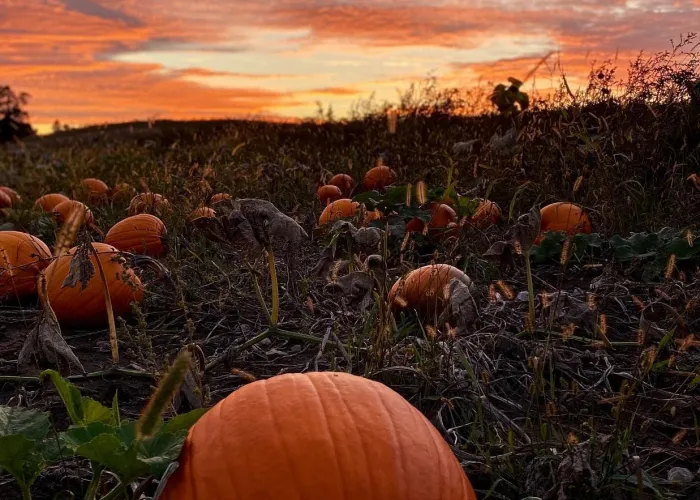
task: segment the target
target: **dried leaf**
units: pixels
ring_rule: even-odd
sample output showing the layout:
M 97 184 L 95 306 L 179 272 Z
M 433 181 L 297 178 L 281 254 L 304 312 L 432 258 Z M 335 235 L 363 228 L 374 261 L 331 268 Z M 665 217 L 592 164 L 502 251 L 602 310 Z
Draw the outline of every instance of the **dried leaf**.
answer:
M 282 213 L 270 202 L 266 200 L 254 199 L 239 199 L 234 202 L 234 208 L 240 211 L 249 222 L 258 241 L 262 244 L 269 245 L 269 237 L 286 241 L 288 246 L 297 247 L 302 238 L 307 239 L 308 235 L 300 225 L 290 217 Z
M 334 282 L 326 285 L 326 290 L 336 290 L 342 293 L 342 295 L 348 298 L 351 303 L 360 303 L 360 312 L 364 312 L 372 302 L 371 297 L 375 282 L 372 276 L 366 272 L 362 271 L 356 271 L 339 278 Z
M 69 271 L 61 286 L 73 288 L 79 281 L 81 284 L 81 290 L 84 290 L 95 273 L 95 267 L 90 258 L 91 241 L 87 240 L 80 244 L 71 258 Z
M 478 316 L 476 303 L 472 294 L 472 288 L 463 281 L 459 279 L 452 279 L 448 286 L 448 291 L 450 316 L 457 319 L 458 326 L 465 326 L 473 324 L 476 320 Z
M 540 233 L 541 227 L 541 216 L 539 208 L 533 207 L 529 213 L 521 215 L 515 224 L 508 233 L 514 246 L 518 242 L 522 250 L 523 254 L 528 255 Z
M 81 363 L 61 334 L 60 326 L 48 300 L 46 291 L 47 281 L 43 271 L 38 277 L 38 293 L 42 309 L 37 324 L 28 335 L 18 357 L 18 367 L 27 368 L 33 365 L 53 368 L 62 373 L 70 372 L 72 366 L 84 374 L 85 371 Z

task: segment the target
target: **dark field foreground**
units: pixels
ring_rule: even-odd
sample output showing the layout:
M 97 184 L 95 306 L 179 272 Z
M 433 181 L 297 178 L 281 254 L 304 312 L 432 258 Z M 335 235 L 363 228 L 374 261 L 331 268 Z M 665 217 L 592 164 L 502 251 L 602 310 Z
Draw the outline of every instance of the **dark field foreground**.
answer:
M 321 370 L 346 371 L 378 380 L 397 390 L 430 419 L 453 448 L 481 498 L 512 499 L 531 497 L 550 499 L 700 498 L 700 340 L 694 336 L 700 324 L 699 256 L 686 248 L 683 256 L 651 234 L 679 233 L 691 249 L 700 211 L 700 145 L 700 114 L 696 103 L 649 104 L 601 102 L 590 106 L 528 112 L 513 118 L 490 116 L 478 118 L 416 114 L 399 118 L 395 134 L 389 133 L 384 115 L 346 123 L 286 125 L 249 122 L 156 123 L 63 133 L 0 151 L 0 185 L 12 186 L 25 198 L 21 209 L 8 214 L 2 229 L 23 228 L 52 244 L 56 227 L 31 209 L 33 200 L 50 191 L 70 195 L 83 177 L 98 177 L 112 186 L 122 182 L 166 196 L 175 209 L 162 218 L 167 226 L 169 254 L 160 261 L 171 273 L 170 281 L 146 270 L 146 299 L 133 320 L 116 322 L 121 354 L 119 370 L 112 370 L 107 330 L 63 329 L 63 334 L 90 376 L 73 379 L 83 393 L 109 405 L 116 390 L 124 418 L 138 418 L 158 377 L 184 345 L 198 344 L 208 365 L 200 391 L 181 392 L 170 412 L 211 405 L 245 383 L 282 373 Z M 329 240 L 316 226 L 321 207 L 313 194 L 332 173 L 349 173 L 357 182 L 380 158 L 397 172 L 397 186 L 424 180 L 430 188 L 446 187 L 450 170 L 458 192 L 469 197 L 487 197 L 501 205 L 504 221 L 483 230 L 465 227 L 457 238 L 429 241 L 419 235 L 402 248 L 402 231 L 388 223 L 383 267 L 377 273 L 377 296 L 362 305 L 312 273 Z M 276 251 L 280 288 L 280 328 L 316 338 L 315 342 L 275 336 L 221 359 L 227 348 L 249 341 L 268 326 L 257 296 L 253 275 L 270 304 L 270 278 L 263 256 L 245 259 L 241 252 L 207 240 L 186 219 L 212 192 L 228 192 L 235 198 L 266 198 L 304 227 L 310 238 L 286 252 Z M 529 304 L 522 257 L 503 263 L 482 256 L 523 213 L 556 200 L 581 204 L 590 215 L 598 243 L 584 247 L 581 241 L 562 260 L 560 244 L 548 240 L 550 255 L 539 254 L 533 264 L 537 320 L 532 333 L 524 326 Z M 475 322 L 459 328 L 421 323 L 414 317 L 382 314 L 387 290 L 404 272 L 432 261 L 451 264 L 465 271 L 477 284 Z M 0 305 L 0 389 L 0 404 L 50 410 L 55 428 L 66 428 L 66 412 L 52 385 L 18 380 L 17 355 L 37 316 L 36 303 Z M 80 499 L 90 477 L 86 462 L 70 459 L 44 471 L 32 489 L 34 499 L 49 499 L 60 490 L 71 490 Z M 127 201 L 91 208 L 103 232 L 126 215 Z M 21 498 L 8 475 L 0 477 L 1 499 Z M 638 247 L 628 241 L 631 233 L 649 233 Z M 328 279 L 342 278 L 346 270 L 332 269 Z

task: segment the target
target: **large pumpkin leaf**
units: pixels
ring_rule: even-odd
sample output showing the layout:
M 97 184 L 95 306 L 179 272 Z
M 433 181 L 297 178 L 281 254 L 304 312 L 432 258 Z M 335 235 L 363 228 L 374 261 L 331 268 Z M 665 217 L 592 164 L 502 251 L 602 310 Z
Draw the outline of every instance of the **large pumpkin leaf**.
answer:
M 40 377 L 49 377 L 56 388 L 66 408 L 73 425 L 86 425 L 95 422 L 100 422 L 113 425 L 117 425 L 112 411 L 98 402 L 90 398 L 82 396 L 78 388 L 73 384 L 64 379 L 59 373 L 53 370 L 45 370 Z
M 184 414 L 178 415 L 166 422 L 161 429 L 161 432 L 174 434 L 184 430 L 188 430 L 209 410 L 205 408 L 199 408 L 201 409 L 196 409 Z
M 29 440 L 39 440 L 44 438 L 48 432 L 50 428 L 48 413 L 45 413 L 16 407 L 0 406 L 0 437 L 22 434 Z
M 188 431 L 182 430 L 174 434 L 168 433 L 161 433 L 148 440 L 141 442 L 139 447 L 138 454 L 140 460 L 150 466 L 150 474 L 159 478 L 164 474 L 170 463 L 176 460 L 179 456 Z
M 126 447 L 123 442 L 117 435 L 113 434 L 103 433 L 86 443 L 76 449 L 76 454 L 92 461 L 100 464 L 113 472 L 124 482 L 130 482 L 144 475 L 148 474 L 150 467 L 138 457 L 137 452 L 134 446 Z
M 14 434 L 0 437 L 0 469 L 6 471 L 12 475 L 18 483 L 27 487 L 32 484 L 43 468 L 45 462 L 41 454 L 36 451 L 36 442 L 28 438 L 22 434 Z

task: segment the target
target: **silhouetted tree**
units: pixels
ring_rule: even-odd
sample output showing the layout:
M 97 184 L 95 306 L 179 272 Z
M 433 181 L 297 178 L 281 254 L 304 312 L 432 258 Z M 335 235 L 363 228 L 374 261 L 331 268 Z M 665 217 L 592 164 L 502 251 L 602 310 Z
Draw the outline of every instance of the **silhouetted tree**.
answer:
M 28 114 L 24 109 L 28 102 L 30 95 L 24 92 L 17 94 L 8 86 L 4 86 L 0 88 L 0 143 L 10 141 L 16 138 L 19 139 L 36 134 L 34 130 L 28 122 Z

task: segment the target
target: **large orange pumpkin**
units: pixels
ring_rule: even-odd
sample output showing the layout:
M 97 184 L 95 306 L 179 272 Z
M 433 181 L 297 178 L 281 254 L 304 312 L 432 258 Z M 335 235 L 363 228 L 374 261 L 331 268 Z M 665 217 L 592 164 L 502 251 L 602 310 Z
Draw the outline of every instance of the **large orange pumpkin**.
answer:
M 344 174 L 336 174 L 326 183 L 329 185 L 333 185 L 338 187 L 341 191 L 344 197 L 349 197 L 352 193 L 355 183 L 351 176 Z
M 325 185 L 320 187 L 317 191 L 317 196 L 322 206 L 325 206 L 332 202 L 342 198 L 343 196 L 341 190 L 338 186 L 332 185 Z
M 0 209 L 5 208 L 11 208 L 13 205 L 11 197 L 6 193 L 2 191 L 0 191 Z
M 169 203 L 166 198 L 159 194 L 149 192 L 147 193 L 141 193 L 135 196 L 131 201 L 128 210 L 128 215 L 136 215 L 140 213 L 149 213 L 154 215 L 161 216 L 169 210 Z
M 101 279 L 94 254 L 90 253 L 90 259 L 95 267 L 95 272 L 84 290 L 79 282 L 75 287 L 61 287 L 69 271 L 71 259 L 78 247 L 74 247 L 56 259 L 46 270 L 48 299 L 58 319 L 61 324 L 86 326 L 103 326 L 107 324 L 107 314 Z M 141 303 L 143 299 L 143 288 L 141 282 L 131 269 L 125 268 L 116 248 L 103 243 L 91 243 L 99 255 L 99 261 L 103 269 L 115 316 L 127 316 L 131 311 L 131 302 Z
M 94 217 L 91 211 L 87 206 L 80 202 L 75 200 L 68 200 L 57 204 L 53 210 L 56 216 L 56 220 L 59 225 L 63 224 L 68 218 L 73 211 L 80 211 L 83 215 L 83 219 L 82 224 L 89 226 L 94 225 Z
M 360 204 L 349 199 L 339 199 L 326 206 L 319 218 L 319 225 L 322 226 L 340 219 L 354 217 L 357 213 Z
M 541 241 L 546 231 L 557 232 L 564 232 L 571 236 L 579 233 L 590 234 L 592 230 L 591 222 L 586 213 L 578 206 L 572 203 L 558 202 L 545 206 L 540 210 L 541 220 L 541 231 L 536 243 Z
M 449 284 L 453 279 L 457 279 L 469 287 L 473 286 L 471 280 L 464 272 L 455 267 L 445 264 L 432 264 L 414 270 L 394 284 L 388 295 L 388 301 L 392 311 L 399 311 L 403 309 L 416 309 L 421 315 L 430 317 L 435 314 L 439 315 L 447 304 L 448 296 L 447 292 Z
M 54 212 L 55 207 L 61 203 L 70 200 L 69 198 L 62 194 L 58 193 L 50 193 L 42 196 L 35 201 L 34 207 L 40 209 L 45 212 Z
M 363 188 L 368 191 L 375 190 L 381 190 L 392 184 L 394 181 L 394 173 L 388 166 L 382 165 L 370 169 L 366 174 L 363 181 Z
M 294 499 L 319 500 L 477 500 L 471 484 L 451 450 L 438 431 L 420 412 L 397 393 L 383 384 L 350 374 L 335 372 L 314 372 L 305 374 L 284 374 L 249 384 L 232 393 L 208 412 L 190 429 L 179 460 L 180 465 L 166 483 L 161 500 L 271 500 Z
M 113 202 L 123 202 L 132 198 L 136 193 L 136 189 L 127 183 L 120 183 L 113 188 L 111 192 L 111 197 Z
M 475 211 L 469 219 L 469 223 L 478 229 L 484 229 L 493 224 L 497 224 L 499 221 L 502 215 L 500 207 L 494 202 L 489 200 L 481 200 Z
M 0 186 L 0 192 L 5 193 L 10 199 L 12 207 L 17 207 L 21 200 L 21 197 L 18 192 L 13 189 L 6 186 Z
M 115 224 L 107 233 L 104 242 L 122 251 L 131 253 L 148 255 L 154 257 L 159 257 L 165 255 L 167 248 L 164 243 L 164 239 L 167 234 L 165 224 L 158 218 L 149 214 L 139 214 L 127 218 Z
M 39 239 L 26 233 L 14 231 L 0 231 L 0 298 L 7 296 L 21 296 L 31 294 L 36 291 L 36 282 L 39 271 L 49 266 L 51 255 L 49 248 Z
M 109 186 L 104 182 L 99 179 L 93 178 L 86 178 L 81 181 L 81 187 L 86 192 L 88 203 L 95 204 L 102 203 L 108 199 L 110 192 Z

